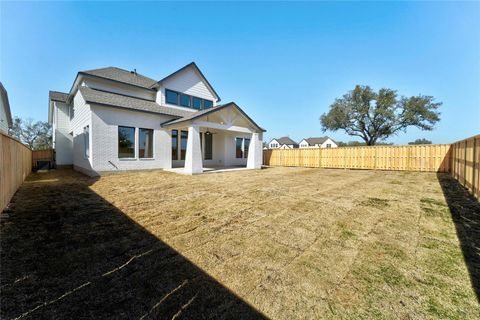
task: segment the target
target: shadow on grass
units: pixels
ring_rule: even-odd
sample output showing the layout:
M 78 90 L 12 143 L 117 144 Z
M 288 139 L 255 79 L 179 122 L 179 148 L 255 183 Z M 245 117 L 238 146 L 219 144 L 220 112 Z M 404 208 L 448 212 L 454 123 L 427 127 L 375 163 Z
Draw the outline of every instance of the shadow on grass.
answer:
M 95 318 L 153 319 L 192 318 L 234 318 L 263 319 L 263 315 L 173 249 L 151 234 L 112 205 L 88 188 L 96 180 L 70 170 L 59 170 L 55 172 L 32 174 L 15 195 L 13 209 L 1 218 L 1 318 L 50 319 Z
M 462 186 L 452 177 L 446 173 L 438 173 L 437 177 L 451 213 L 461 245 L 465 261 L 469 272 L 472 285 L 476 293 L 477 299 L 480 303 L 480 203 Z

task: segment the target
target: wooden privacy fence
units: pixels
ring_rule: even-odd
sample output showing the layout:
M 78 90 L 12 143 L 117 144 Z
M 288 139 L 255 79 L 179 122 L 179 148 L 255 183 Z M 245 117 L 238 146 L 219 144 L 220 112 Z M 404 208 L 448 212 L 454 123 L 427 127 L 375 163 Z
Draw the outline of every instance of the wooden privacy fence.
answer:
M 54 150 L 52 149 L 47 149 L 45 150 L 36 150 L 32 151 L 32 165 L 36 170 L 38 161 L 49 161 L 53 163 L 54 159 Z
M 475 136 L 456 142 L 451 145 L 452 160 L 451 171 L 452 176 L 464 186 L 478 199 L 480 199 L 480 135 Z
M 308 167 L 331 168 L 360 169 L 409 171 L 444 172 L 448 172 L 450 168 L 450 145 L 446 144 L 438 144 L 436 145 L 381 146 L 349 147 L 334 148 L 296 149 L 284 149 L 264 150 L 264 164 L 272 166 L 287 166 Z
M 32 151 L 19 141 L 0 132 L 0 210 L 3 210 L 7 205 L 14 194 L 31 171 L 32 169 Z

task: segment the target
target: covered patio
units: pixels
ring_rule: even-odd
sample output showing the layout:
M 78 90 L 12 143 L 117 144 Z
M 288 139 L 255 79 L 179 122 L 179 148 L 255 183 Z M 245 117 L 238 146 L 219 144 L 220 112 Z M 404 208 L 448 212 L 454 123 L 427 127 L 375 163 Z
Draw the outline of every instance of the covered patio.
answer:
M 262 145 L 264 129 L 258 126 L 239 106 L 232 102 L 224 105 L 193 113 L 191 116 L 163 123 L 162 127 L 170 132 L 172 144 L 172 163 L 170 171 L 185 174 L 196 174 L 212 172 L 253 169 L 260 169 L 262 164 Z

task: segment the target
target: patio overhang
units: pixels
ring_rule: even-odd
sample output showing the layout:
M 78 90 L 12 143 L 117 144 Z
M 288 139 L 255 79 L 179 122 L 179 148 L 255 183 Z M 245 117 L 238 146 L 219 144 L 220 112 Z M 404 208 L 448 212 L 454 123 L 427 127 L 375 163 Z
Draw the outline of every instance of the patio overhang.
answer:
M 260 169 L 262 164 L 262 145 L 264 128 L 259 127 L 239 106 L 232 102 L 227 104 L 209 109 L 196 112 L 189 116 L 168 121 L 160 125 L 167 129 L 188 128 L 188 132 L 185 159 L 183 174 L 197 174 L 207 171 L 203 166 L 200 136 L 201 128 L 207 128 L 207 130 L 220 130 L 240 133 L 244 135 L 249 135 L 249 146 L 246 165 L 244 168 L 249 169 Z
M 225 130 L 249 133 L 256 132 L 265 132 L 266 130 L 257 125 L 238 105 L 232 102 L 226 104 L 208 109 L 203 110 L 196 112 L 191 115 L 177 119 L 171 120 L 161 124 L 162 127 L 166 128 L 171 127 L 175 127 L 180 125 L 187 126 L 190 124 L 194 123 L 199 126 L 213 128 L 221 130 Z M 238 125 L 238 121 L 242 123 L 242 125 Z

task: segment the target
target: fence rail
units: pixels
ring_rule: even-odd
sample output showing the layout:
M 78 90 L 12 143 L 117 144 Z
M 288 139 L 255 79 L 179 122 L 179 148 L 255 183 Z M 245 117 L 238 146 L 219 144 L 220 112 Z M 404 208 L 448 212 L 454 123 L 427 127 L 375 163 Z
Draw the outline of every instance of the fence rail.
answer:
M 32 167 L 32 151 L 23 144 L 17 140 L 0 132 L 0 210 L 3 210 L 8 204 L 11 198 L 31 171 Z
M 54 149 L 46 149 L 44 150 L 36 150 L 32 151 L 32 165 L 34 169 L 37 169 L 37 164 L 39 160 L 49 161 L 53 162 L 55 158 L 54 151 Z
M 454 178 L 465 187 L 478 199 L 480 199 L 480 135 L 475 136 L 456 142 L 451 145 L 452 151 L 452 158 L 451 173 Z
M 409 171 L 448 172 L 450 168 L 450 145 L 446 144 L 440 145 L 420 145 L 398 146 L 376 146 L 354 147 L 302 149 L 285 149 L 281 150 L 277 149 L 264 151 L 264 164 L 272 166 L 287 166 L 308 167 L 331 168 L 360 169 L 386 170 Z

